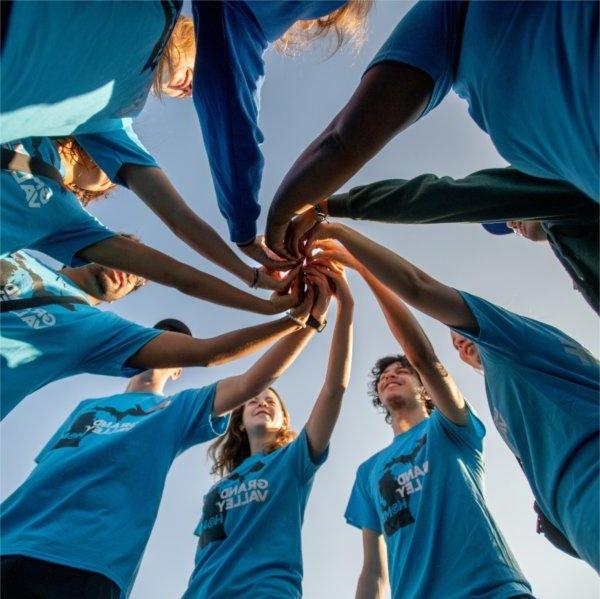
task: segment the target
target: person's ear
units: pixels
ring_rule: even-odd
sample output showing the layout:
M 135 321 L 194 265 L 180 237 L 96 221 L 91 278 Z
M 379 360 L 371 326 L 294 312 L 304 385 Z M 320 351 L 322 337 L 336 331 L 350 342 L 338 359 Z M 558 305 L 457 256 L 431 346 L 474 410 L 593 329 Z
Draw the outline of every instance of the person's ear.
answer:
M 178 368 L 178 369 L 174 371 L 171 375 L 171 380 L 175 381 L 176 380 L 181 376 L 183 371 L 182 368 Z

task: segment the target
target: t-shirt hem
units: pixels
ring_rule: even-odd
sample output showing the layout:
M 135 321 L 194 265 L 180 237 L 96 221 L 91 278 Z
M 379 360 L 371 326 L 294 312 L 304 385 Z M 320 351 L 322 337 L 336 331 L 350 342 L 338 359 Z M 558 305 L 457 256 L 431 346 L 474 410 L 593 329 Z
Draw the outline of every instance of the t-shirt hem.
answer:
M 126 590 L 128 587 L 121 579 L 108 569 L 100 567 L 75 559 L 71 559 L 63 556 L 59 556 L 29 548 L 16 546 L 9 546 L 8 549 L 3 542 L 0 552 L 0 556 L 17 555 L 38 559 L 60 565 L 93 572 L 98 573 L 108 578 L 118 586 L 122 594 L 126 596 Z

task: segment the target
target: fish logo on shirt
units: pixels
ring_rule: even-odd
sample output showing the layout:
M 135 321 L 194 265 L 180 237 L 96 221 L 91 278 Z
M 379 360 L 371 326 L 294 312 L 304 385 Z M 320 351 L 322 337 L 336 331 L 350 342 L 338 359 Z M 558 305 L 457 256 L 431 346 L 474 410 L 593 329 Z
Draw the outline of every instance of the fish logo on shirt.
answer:
M 378 487 L 380 499 L 380 505 L 384 518 L 384 531 L 387 536 L 391 536 L 400 529 L 414 523 L 415 519 L 410 509 L 410 498 L 412 494 L 422 491 L 422 477 L 428 473 L 428 461 L 424 461 L 421 465 L 417 464 L 417 456 L 427 444 L 427 435 L 425 434 L 417 440 L 414 446 L 409 453 L 397 456 L 384 465 L 384 472 L 378 483 Z M 397 474 L 392 471 L 399 464 L 408 464 L 409 468 Z
M 233 488 L 240 489 L 246 482 L 246 487 L 265 487 L 265 482 L 267 489 L 250 489 L 250 494 L 254 492 L 258 493 L 262 491 L 262 495 L 256 495 L 259 501 L 266 499 L 268 492 L 268 480 L 261 484 L 255 480 L 246 481 L 248 475 L 262 470 L 265 466 L 264 462 L 258 461 L 244 473 L 234 472 L 215 485 L 204 498 L 202 514 L 200 525 L 201 532 L 198 536 L 198 548 L 202 549 L 210 543 L 226 539 L 225 522 L 229 509 L 240 506 L 229 503 L 232 497 L 225 497 L 231 494 L 231 481 L 238 484 Z M 250 500 L 251 495 L 248 495 L 246 499 Z M 246 500 L 243 504 L 251 502 Z
M 171 404 L 171 400 L 167 399 L 148 410 L 143 410 L 139 404 L 126 410 L 122 411 L 110 406 L 99 406 L 89 411 L 79 415 L 64 434 L 55 444 L 51 449 L 56 449 L 64 447 L 79 447 L 82 440 L 89 435 L 94 434 L 105 434 L 127 432 L 136 426 L 138 422 L 131 422 L 120 424 L 121 420 L 127 416 L 131 416 L 142 418 L 152 414 L 167 407 Z M 103 412 L 109 414 L 115 419 L 113 423 L 98 417 L 98 414 Z

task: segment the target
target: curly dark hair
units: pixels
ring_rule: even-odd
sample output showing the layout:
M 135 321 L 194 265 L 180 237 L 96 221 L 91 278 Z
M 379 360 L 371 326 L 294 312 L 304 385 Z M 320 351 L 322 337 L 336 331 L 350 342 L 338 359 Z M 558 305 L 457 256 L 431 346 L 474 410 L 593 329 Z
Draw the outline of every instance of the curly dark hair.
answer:
M 404 368 L 408 369 L 411 373 L 417 377 L 421 385 L 418 392 L 419 398 L 424 404 L 429 415 L 435 407 L 430 397 L 423 386 L 421 379 L 418 373 L 410 363 L 405 355 L 397 354 L 385 356 L 377 360 L 370 373 L 370 379 L 368 385 L 368 395 L 370 396 L 373 406 L 386 414 L 385 421 L 390 425 L 392 420 L 389 411 L 383 406 L 377 390 L 378 384 L 382 374 L 389 365 L 397 362 Z

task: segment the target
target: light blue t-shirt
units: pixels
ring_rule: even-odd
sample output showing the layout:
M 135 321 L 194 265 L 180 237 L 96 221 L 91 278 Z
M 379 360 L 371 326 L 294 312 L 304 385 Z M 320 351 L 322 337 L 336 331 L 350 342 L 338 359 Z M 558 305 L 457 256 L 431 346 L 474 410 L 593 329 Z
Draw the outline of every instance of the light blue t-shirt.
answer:
M 76 140 L 114 184 L 125 186 L 124 182 L 119 176 L 119 170 L 125 164 L 131 164 L 141 166 L 159 167 L 157 162 L 140 141 L 132 126 L 132 118 L 121 119 L 121 128 L 105 132 L 76 135 Z
M 503 599 L 521 595 L 530 596 L 531 590 L 486 506 L 484 495 L 483 437 L 485 433 L 484 426 L 471 411 L 467 426 L 456 425 L 435 409 L 431 416 L 404 433 L 395 436 L 391 444 L 371 457 L 359 467 L 345 515 L 348 523 L 361 529 L 367 529 L 383 534 L 386 543 L 392 595 L 394 599 L 440 598 L 449 599 Z
M 434 108 L 452 88 L 468 102 L 470 116 L 491 138 L 499 153 L 513 166 L 531 175 L 568 181 L 595 200 L 600 201 L 599 174 L 599 58 L 598 35 L 599 6 L 597 2 L 529 2 L 438 2 L 420 1 L 402 20 L 368 67 L 384 61 L 399 61 L 415 66 L 431 76 L 435 84 L 431 101 L 423 114 Z
M 75 196 L 56 181 L 43 176 L 38 176 L 18 171 L 0 170 L 0 180 L 2 191 L 2 200 L 0 204 L 0 220 L 2 224 L 0 235 L 0 257 L 24 249 L 34 249 L 44 253 L 67 265 L 82 263 L 75 255 L 82 249 L 115 235 L 83 207 Z M 63 168 L 57 151 L 52 141 L 48 138 L 29 138 L 24 140 L 2 146 L 25 155 L 34 156 L 53 166 L 62 174 Z
M 126 597 L 129 593 L 157 515 L 167 474 L 175 458 L 189 447 L 215 438 L 226 430 L 229 417 L 211 418 L 216 384 L 201 388 L 186 390 L 171 396 L 142 393 L 125 393 L 81 402 L 36 458 L 38 464 L 28 478 L 1 506 L 2 555 L 17 554 L 102 574 L 115 582 Z
M 84 372 L 129 377 L 142 371 L 125 365 L 127 360 L 162 331 L 137 325 L 110 312 L 105 312 L 88 304 L 73 303 L 64 305 L 50 305 L 5 312 L 0 315 L 0 334 L 1 392 L 0 414 L 2 419 L 26 396 L 53 381 Z M 26 252 L 19 252 L 0 258 L 0 301 L 12 300 L 51 295 L 79 297 L 87 301 L 85 294 L 65 276 L 45 265 Z
M 478 333 L 455 329 L 477 344 L 485 375 L 486 392 L 491 413 L 499 433 L 520 461 L 535 497 L 545 515 L 569 540 L 580 556 L 598 570 L 600 490 L 598 481 L 600 472 L 599 438 L 600 406 L 600 370 L 597 360 L 576 341 L 552 326 L 518 315 L 480 298 L 460 291 L 480 327 Z
M 174 0 L 136 2 L 111 0 L 99 2 L 39 1 L 19 1 L 12 3 L 2 55 L 0 82 L 2 93 L 0 143 L 35 136 L 62 136 L 71 134 L 107 131 L 121 128 L 120 118 L 134 117 L 142 110 L 151 86 L 156 67 L 181 10 L 182 2 Z
M 199 537 L 194 570 L 184 597 L 188 599 L 228 599 L 232 597 L 296 599 L 302 596 L 302 566 L 301 533 L 304 513 L 316 470 L 327 458 L 327 450 L 315 461 L 310 456 L 306 434 L 304 429 L 296 440 L 269 454 L 257 454 L 248 458 L 230 474 L 221 480 L 205 495 L 202 516 L 194 533 Z

